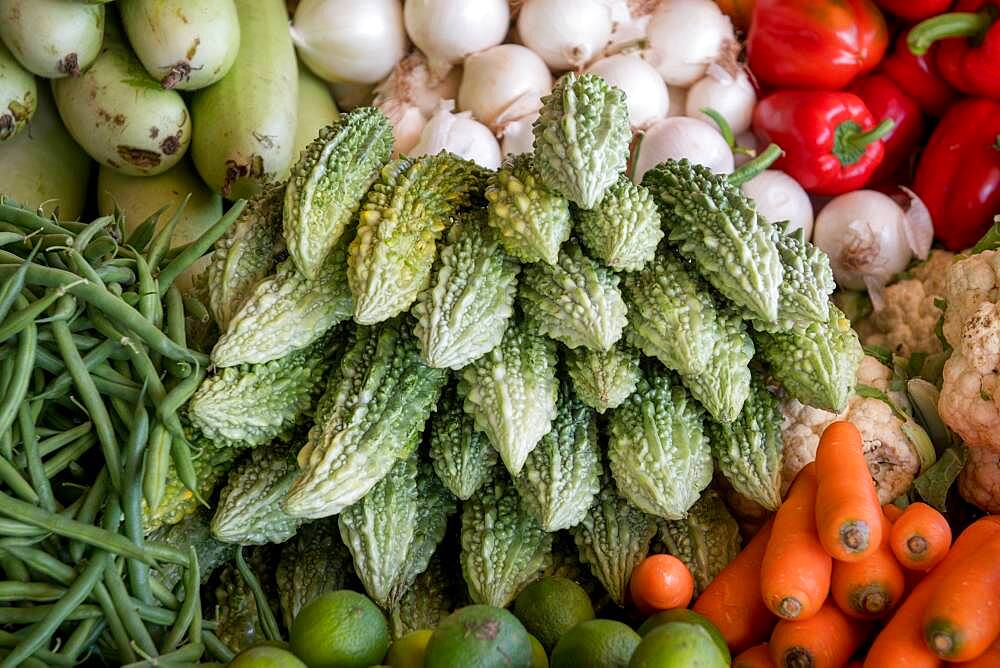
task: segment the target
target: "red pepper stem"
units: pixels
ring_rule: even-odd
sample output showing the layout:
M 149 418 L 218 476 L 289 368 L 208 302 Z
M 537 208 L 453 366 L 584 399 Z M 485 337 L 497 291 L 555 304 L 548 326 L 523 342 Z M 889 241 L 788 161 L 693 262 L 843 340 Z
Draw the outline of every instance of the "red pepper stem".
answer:
M 855 148 L 859 149 L 863 149 L 869 145 L 881 139 L 891 131 L 895 125 L 895 121 L 890 118 L 886 118 L 875 127 L 869 131 L 851 136 L 846 139 L 846 143 Z
M 745 163 L 728 175 L 728 180 L 730 184 L 737 187 L 757 176 L 769 167 L 784 154 L 783 150 L 776 144 L 771 143 L 766 149 L 753 159 Z
M 911 29 L 907 39 L 909 50 L 916 56 L 924 55 L 936 41 L 948 38 L 962 37 L 981 38 L 988 30 L 996 18 L 995 11 L 986 10 L 978 12 L 957 12 L 942 14 L 925 20 Z

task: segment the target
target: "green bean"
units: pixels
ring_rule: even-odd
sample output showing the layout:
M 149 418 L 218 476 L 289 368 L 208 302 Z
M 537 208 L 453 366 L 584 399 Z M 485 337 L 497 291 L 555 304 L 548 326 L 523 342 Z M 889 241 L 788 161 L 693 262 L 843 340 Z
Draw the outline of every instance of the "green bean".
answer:
M 53 666 L 67 667 L 75 665 L 73 659 L 67 656 L 54 653 L 43 649 L 38 649 L 32 656 L 38 660 L 43 661 L 46 665 Z M 16 647 L 21 638 L 17 635 L 6 631 L 0 631 L 0 647 L 7 648 L 12 648 Z M 94 622 L 98 620 L 86 620 L 77 626 L 93 626 L 87 622 Z
M 125 535 L 141 549 L 144 544 L 144 532 L 142 518 L 142 462 L 149 438 L 149 417 L 144 405 L 145 385 L 133 410 L 131 432 L 126 443 L 124 477 L 126 483 L 122 496 L 122 504 L 124 515 Z M 136 560 L 128 560 L 127 565 L 131 590 L 144 602 L 152 604 L 154 599 L 149 580 L 149 566 Z
M 79 622 L 74 630 L 60 650 L 60 654 L 38 651 L 35 656 L 53 666 L 68 667 L 74 666 L 79 655 L 85 649 L 91 646 L 104 631 L 104 620 L 90 619 Z
M 68 591 L 64 588 L 44 583 L 0 581 L 0 602 L 9 602 L 30 601 L 47 602 L 57 600 Z
M 10 315 L 0 327 L 0 345 L 17 334 L 34 321 L 58 299 L 65 294 L 65 290 L 59 289 L 48 294 L 24 308 Z
M 17 232 L 4 231 L 0 231 L 0 246 L 4 246 L 16 243 L 23 242 L 25 238 L 25 235 Z
M 74 346 L 68 326 L 62 322 L 54 322 L 51 326 L 64 361 L 72 376 L 80 396 L 94 425 L 107 466 L 113 489 L 120 489 L 121 481 L 121 469 L 120 448 L 107 409 L 99 392 L 79 353 Z M 71 298 L 67 298 L 64 303 L 70 303 Z
M 0 606 L 0 624 L 7 625 L 18 625 L 35 624 L 44 621 L 49 613 L 51 613 L 55 605 L 39 605 L 31 607 L 8 607 Z M 76 621 L 102 617 L 102 612 L 100 608 L 93 605 L 84 604 L 76 606 L 74 610 L 60 621 Z M 5 664 L 0 663 L 0 668 Z
M 102 287 L 106 287 L 107 282 L 101 275 L 89 262 L 83 255 L 74 249 L 70 248 L 64 252 L 69 261 L 69 269 L 75 274 L 89 281 Z M 116 267 L 109 267 L 110 270 L 117 271 Z
M 96 388 L 100 394 L 127 402 L 134 402 L 140 392 L 131 384 L 126 385 L 113 380 L 110 380 L 96 373 L 92 377 Z
M 111 563 L 104 573 L 104 583 L 110 594 L 115 607 L 130 637 L 136 644 L 137 648 L 143 652 L 150 653 L 156 653 L 155 644 L 140 617 L 135 602 L 129 596 L 123 581 L 113 563 Z
M 204 323 L 210 322 L 212 318 L 211 314 L 203 303 L 191 294 L 183 294 L 182 297 L 185 310 L 187 315 L 199 322 Z
M 167 334 L 176 344 L 187 348 L 185 312 L 183 298 L 179 289 L 174 285 L 167 290 L 165 298 Z M 170 374 L 177 378 L 185 378 L 192 372 L 189 364 L 171 361 L 165 366 Z
M 238 571 L 253 594 L 256 603 L 258 615 L 261 621 L 261 625 L 266 638 L 272 641 L 280 641 L 282 638 L 275 618 L 258 579 L 246 562 L 242 554 L 242 546 L 238 546 L 236 550 L 236 563 Z
M 190 561 L 185 578 L 184 588 L 185 597 L 174 624 L 161 643 L 161 653 L 165 654 L 176 648 L 185 635 L 192 624 L 197 613 L 200 600 L 200 576 L 197 555 L 193 547 L 189 547 L 189 557 Z M 200 637 L 200 628 L 197 633 L 191 636 Z M 200 627 L 200 618 L 197 625 Z
M 15 494 L 28 503 L 36 504 L 39 499 L 33 487 L 24 479 L 13 465 L 9 461 L 0 456 L 0 480 Z
M 210 654 L 221 661 L 227 663 L 231 661 L 235 658 L 235 653 L 213 633 L 207 630 L 203 630 L 201 635 L 203 643 Z
M 29 264 L 26 280 L 32 284 L 55 288 L 72 284 L 69 293 L 85 301 L 126 329 L 133 332 L 153 349 L 170 359 L 191 361 L 207 365 L 209 359 L 204 355 L 178 346 L 162 332 L 150 323 L 138 312 L 112 293 L 108 289 L 90 281 L 78 283 L 79 277 L 69 272 Z M 13 275 L 19 267 L 7 264 L 0 264 L 0 279 Z M 0 262 L 5 256 L 0 250 Z
M 31 265 L 40 247 L 36 245 L 22 265 L 12 276 L 8 278 L 4 285 L 0 290 L 0 321 L 5 321 L 6 317 L 17 298 L 21 293 L 25 283 L 28 269 Z
M 158 559 L 182 565 L 187 563 L 186 556 L 174 548 L 158 543 L 147 543 L 145 550 L 139 549 L 129 540 L 123 536 L 105 530 L 93 525 L 62 517 L 13 498 L 0 490 L 0 513 L 26 524 L 38 527 L 67 538 L 79 540 L 90 545 L 113 552 L 121 556 L 140 560 L 151 565 Z
M 97 437 L 92 434 L 88 434 L 71 445 L 63 449 L 58 453 L 44 462 L 44 473 L 49 479 L 54 477 L 72 463 L 76 461 L 98 443 Z
M 140 617 L 144 620 L 158 626 L 169 626 L 175 623 L 177 616 L 177 612 L 175 611 L 156 606 L 149 606 L 133 598 L 132 603 L 136 608 Z M 217 627 L 217 623 L 210 621 L 204 621 L 202 625 L 210 630 L 215 630 Z
M 155 573 L 150 573 L 150 582 L 153 593 L 155 597 L 163 606 L 172 610 L 177 610 L 180 606 L 180 602 L 176 597 L 157 576 Z
M 139 300 L 138 309 L 141 314 L 158 328 L 162 327 L 163 313 L 163 306 L 156 285 L 156 281 L 153 276 L 150 267 L 143 256 L 136 252 L 134 255 L 137 267 Z
M 39 451 L 41 455 L 45 456 L 70 444 L 91 432 L 93 427 L 93 422 L 87 421 L 69 429 L 63 430 L 59 430 L 52 436 L 43 440 L 39 444 Z M 40 427 L 37 431 L 41 435 L 43 431 Z M 34 397 L 38 399 L 41 397 Z
M 92 524 L 106 498 L 108 481 L 107 467 L 105 466 L 99 473 L 94 482 L 84 496 L 84 502 L 76 517 L 77 521 L 86 524 Z M 70 544 L 69 551 L 71 558 L 78 563 L 82 559 L 85 547 L 85 543 L 77 541 Z
M 59 253 L 53 252 L 47 252 L 44 256 L 45 263 L 50 267 L 65 271 L 70 271 L 70 269 Z M 0 257 L 4 257 L 1 254 Z
M 97 235 L 104 231 L 104 228 L 115 222 L 114 216 L 104 216 L 96 219 L 87 225 L 86 229 L 76 235 L 72 245 L 75 250 L 82 253 Z
M 0 433 L 6 432 L 12 425 L 16 416 L 18 407 L 23 402 L 27 392 L 34 363 L 37 344 L 37 329 L 32 321 L 21 333 L 11 381 L 0 403 Z M 12 456 L 12 451 L 0 452 L 0 455 L 10 460 Z
M 236 220 L 246 205 L 246 200 L 241 199 L 234 203 L 231 207 L 220 219 L 187 248 L 173 259 L 169 263 L 159 274 L 159 291 L 161 296 L 165 294 L 168 288 L 173 284 L 174 280 L 205 254 Z
M 172 665 L 177 666 L 196 661 L 201 657 L 204 652 L 204 645 L 197 643 L 191 643 L 178 650 L 153 658 L 149 658 L 145 660 L 127 664 L 122 668 L 154 668 L 158 666 L 168 666 Z
M 45 346 L 37 345 L 36 352 L 35 367 L 41 369 L 46 372 L 54 374 L 62 373 L 65 369 L 65 365 L 61 359 L 48 350 Z
M 0 664 L 0 668 L 10 668 L 18 665 L 44 646 L 62 623 L 85 607 L 93 607 L 82 605 L 93 589 L 111 561 L 111 555 L 105 551 L 95 555 L 58 602 L 49 607 L 48 613 L 21 640 L 18 645 Z M 100 615 L 100 608 L 95 609 Z M 32 607 L 32 611 L 39 610 Z
M 37 437 L 34 431 L 34 420 L 31 414 L 30 406 L 24 401 L 18 408 L 18 420 L 21 433 L 22 447 L 26 458 L 28 474 L 33 487 L 38 497 L 39 504 L 43 509 L 53 512 L 57 509 L 49 480 L 45 473 L 42 459 L 38 450 L 38 444 Z
M 43 663 L 32 657 L 26 657 L 17 663 L 25 668 L 47 668 L 46 664 Z M 10 655 L 10 652 L 4 651 L 0 651 L 0 658 L 4 658 Z
M 190 491 L 197 502 L 206 507 L 210 506 L 201 495 L 198 488 L 197 475 L 193 463 L 190 444 L 185 439 L 172 436 L 170 450 L 171 460 L 178 478 L 185 487 Z
M 146 247 L 150 242 L 154 235 L 159 219 L 162 215 L 169 207 L 169 205 L 164 205 L 148 216 L 143 222 L 136 226 L 126 240 L 127 244 L 135 248 L 141 249 Z
M 0 219 L 11 224 L 30 231 L 40 231 L 57 234 L 73 234 L 66 226 L 55 223 L 29 210 L 19 207 L 8 201 L 0 201 Z
M 166 479 L 169 471 L 172 437 L 170 433 L 163 424 L 157 421 L 152 429 L 143 478 L 143 494 L 148 506 L 152 508 L 157 508 L 162 500 L 165 491 Z
M 105 379 L 130 388 L 137 392 L 141 389 L 141 385 L 135 382 L 130 376 L 120 371 L 113 365 L 106 361 L 96 366 L 93 370 L 93 374 Z M 125 368 L 128 368 L 126 363 Z
M 15 520 L 4 518 L 0 518 L 0 534 L 6 537 L 35 538 L 47 535 L 47 531 L 36 526 Z
M 8 577 L 15 581 L 26 582 L 30 582 L 30 576 L 25 565 L 21 561 L 6 553 L 0 554 L 0 567 Z
M 87 246 L 83 253 L 88 260 L 94 260 L 115 252 L 118 248 L 117 242 L 109 236 L 105 235 L 96 239 Z
M 171 248 L 173 235 L 178 224 L 182 217 L 191 196 L 189 192 L 176 209 L 171 218 L 157 233 L 149 245 L 147 252 L 148 263 L 151 269 L 155 271 L 158 267 L 163 257 Z

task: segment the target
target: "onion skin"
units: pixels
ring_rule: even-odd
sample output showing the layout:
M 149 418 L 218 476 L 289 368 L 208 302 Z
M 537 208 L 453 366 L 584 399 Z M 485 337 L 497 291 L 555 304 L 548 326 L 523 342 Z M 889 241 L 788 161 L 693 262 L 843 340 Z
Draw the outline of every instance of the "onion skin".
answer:
M 512 44 L 502 44 L 472 55 L 466 59 L 457 101 L 459 110 L 472 112 L 473 116 L 496 133 L 501 135 L 504 126 L 508 123 L 534 113 L 540 109 L 542 96 L 548 94 L 552 86 L 552 77 L 544 61 L 531 50 L 523 46 Z
M 609 4 L 603 0 L 525 0 L 518 16 L 517 29 L 522 42 L 541 57 L 552 70 L 559 72 L 582 67 L 595 58 L 610 41 L 614 25 Z
M 655 65 L 668 85 L 687 88 L 704 76 L 709 64 L 719 59 L 726 45 L 735 40 L 731 22 L 711 0 L 672 0 L 661 5 L 653 15 L 646 32 L 650 46 L 646 58 Z
M 789 233 L 802 228 L 806 241 L 810 240 L 812 235 L 814 220 L 813 208 L 808 194 L 794 179 L 785 173 L 777 170 L 766 170 L 743 184 L 740 190 L 755 202 L 758 213 L 768 220 L 775 223 L 785 220 L 789 222 Z
M 469 55 L 502 43 L 508 31 L 510 19 L 510 8 L 507 0 L 407 0 L 404 7 L 404 18 L 406 30 L 413 42 L 426 55 L 432 75 L 437 78 L 445 76 L 452 66 L 464 61 Z
M 682 116 L 667 118 L 657 123 L 647 130 L 639 148 L 633 179 L 639 185 L 645 172 L 668 159 L 678 160 L 685 158 L 695 164 L 703 164 L 717 174 L 727 174 L 733 171 L 734 167 L 733 155 L 729 146 L 716 129 L 703 121 Z
M 92 5 L 62 0 L 0 0 L 0 37 L 23 67 L 35 75 L 51 79 L 78 76 L 93 63 L 101 49 L 105 22 L 105 9 L 103 5 Z

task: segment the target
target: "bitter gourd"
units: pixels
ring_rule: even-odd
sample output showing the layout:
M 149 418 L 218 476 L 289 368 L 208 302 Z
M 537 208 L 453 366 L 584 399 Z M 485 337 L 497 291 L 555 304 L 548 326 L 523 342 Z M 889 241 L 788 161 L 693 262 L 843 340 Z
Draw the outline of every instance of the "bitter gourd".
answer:
M 609 471 L 605 470 L 601 480 L 601 489 L 588 512 L 580 523 L 569 531 L 573 534 L 582 561 L 588 564 L 592 573 L 602 584 L 614 602 L 623 607 L 629 580 L 634 569 L 648 554 L 650 542 L 657 530 L 654 518 L 629 504 L 625 498 L 620 496 Z
M 681 519 L 711 481 L 713 470 L 710 446 L 702 425 L 703 411 L 669 372 L 649 369 L 640 380 L 636 391 L 623 405 L 613 411 L 609 423 L 608 458 L 619 492 L 635 507 L 651 515 L 669 519 Z
M 167 474 L 165 490 L 159 503 L 151 510 L 143 500 L 143 515 L 144 529 L 147 534 L 163 526 L 176 524 L 195 513 L 201 505 L 193 494 L 181 481 L 172 463 Z M 202 454 L 193 460 L 199 495 L 204 499 L 209 498 L 216 487 L 224 478 L 240 453 L 238 449 L 213 447 L 212 442 L 203 437 L 196 437 L 190 444 Z
M 835 412 L 842 411 L 854 390 L 857 370 L 864 356 L 858 337 L 846 316 L 830 302 L 828 320 L 781 333 L 756 332 L 755 336 L 761 356 L 768 366 L 775 379 L 779 381 L 790 395 L 802 403 L 813 407 Z
M 485 184 L 485 171 L 475 164 L 447 153 L 414 159 L 402 158 L 389 163 L 365 197 L 359 216 L 356 236 L 349 248 L 347 278 L 355 300 L 354 319 L 360 324 L 371 325 L 393 317 L 409 309 L 419 293 L 427 287 L 436 253 L 436 242 L 459 208 L 470 204 L 474 195 L 481 192 Z
M 460 369 L 498 345 L 512 315 L 519 265 L 500 248 L 497 232 L 485 225 L 485 211 L 479 210 L 455 223 L 450 229 L 432 275 L 430 287 L 419 294 L 412 311 L 416 319 L 415 334 L 420 341 L 423 359 L 430 367 Z
M 711 420 L 705 423 L 716 465 L 735 490 L 769 510 L 776 511 L 781 502 L 781 495 L 783 448 L 781 433 L 782 415 L 778 400 L 758 378 L 751 382 L 751 391 L 737 420 L 730 424 L 724 425 Z
M 663 236 L 660 217 L 652 196 L 644 187 L 635 184 L 626 175 L 620 175 L 618 179 L 607 191 L 602 199 L 593 210 L 576 210 L 575 215 L 575 227 L 583 244 L 592 256 L 599 259 L 615 271 L 635 271 L 641 269 L 652 259 Z
M 289 252 L 300 272 L 309 279 L 317 278 L 325 258 L 344 233 L 352 217 L 358 209 L 365 193 L 377 177 L 379 171 L 389 159 L 392 148 L 392 127 L 382 112 L 375 107 L 363 107 L 341 117 L 340 121 L 322 129 L 317 137 L 312 141 L 292 168 L 284 201 L 283 213 L 284 233 Z
M 783 277 L 782 263 L 771 224 L 759 217 L 751 201 L 723 176 L 716 175 L 704 166 L 691 164 L 686 160 L 668 160 L 646 173 L 641 183 L 653 193 L 668 231 L 667 237 L 681 255 L 695 263 L 700 273 L 725 297 L 741 307 L 744 317 L 753 317 L 768 322 L 776 322 L 779 314 L 780 288 Z
M 460 577 L 456 580 L 453 574 L 459 570 L 457 560 L 452 564 L 453 554 L 447 554 L 447 560 L 444 545 L 433 556 L 424 572 L 417 576 L 412 585 L 393 607 L 389 614 L 390 628 L 394 638 L 399 638 L 413 631 L 435 628 L 442 619 L 466 602 L 465 587 Z
M 360 499 L 386 475 L 397 458 L 415 445 L 447 379 L 447 371 L 429 368 L 421 361 L 417 341 L 409 333 L 412 324 L 399 318 L 373 328 L 359 327 L 317 406 L 314 425 L 298 458 L 302 472 L 285 499 L 285 509 L 293 515 L 315 518 L 336 514 Z
M 474 418 L 477 429 L 485 433 L 512 475 L 520 473 L 527 456 L 549 430 L 555 417 L 558 383 L 556 376 L 556 351 L 554 342 L 531 331 L 525 322 L 513 322 L 507 329 L 500 345 L 462 370 L 458 390 L 464 401 L 464 410 Z
M 570 71 L 557 81 L 550 94 L 542 98 L 540 115 L 533 125 L 535 166 L 543 182 L 583 209 L 593 209 L 625 169 L 631 137 L 625 94 L 619 89 L 611 86 L 601 77 L 592 73 L 578 75 Z
M 231 320 L 228 329 L 213 349 L 212 360 L 216 366 L 223 367 L 241 364 L 259 364 L 282 358 L 292 352 L 306 347 L 319 339 L 336 324 L 350 318 L 353 311 L 353 300 L 345 279 L 347 264 L 345 238 L 328 255 L 316 280 L 309 280 L 299 273 L 291 259 L 287 259 L 278 265 L 276 273 L 258 284 L 248 299 Z
M 551 429 L 529 455 L 521 472 L 514 480 L 514 485 L 521 498 L 523 507 L 536 518 L 545 531 L 553 532 L 576 525 L 586 513 L 599 489 L 601 470 L 596 418 L 592 410 L 573 395 L 568 383 L 564 381 L 560 387 L 556 416 Z
M 627 321 L 626 315 L 627 309 L 618 287 L 620 280 L 618 276 L 585 255 L 577 242 L 571 241 L 563 245 L 557 264 L 538 263 L 525 267 L 519 291 L 520 303 L 533 328 L 571 348 L 584 347 L 594 350 L 606 351 L 620 339 Z
M 454 500 L 427 465 L 422 467 L 419 455 L 415 453 L 395 463 L 386 476 L 359 501 L 346 509 L 339 515 L 339 525 L 342 539 L 352 553 L 356 572 L 370 597 L 384 609 L 390 609 L 409 587 L 417 575 L 423 571 L 444 534 L 448 514 L 454 509 Z
M 215 375 L 205 379 L 189 402 L 188 414 L 193 424 L 218 446 L 252 447 L 264 444 L 287 434 L 306 414 L 321 391 L 333 343 L 332 337 L 324 337 L 304 349 L 292 352 L 283 358 L 261 364 L 251 364 L 223 368 Z
M 276 570 L 276 580 L 285 628 L 290 628 L 293 620 L 302 607 L 321 594 L 338 590 L 355 588 L 356 582 L 351 553 L 341 540 L 336 518 L 326 518 L 304 524 L 291 539 L 283 544 Z
M 739 526 L 726 507 L 716 490 L 706 490 L 683 519 L 659 522 L 659 536 L 669 553 L 684 562 L 695 579 L 695 597 L 714 579 L 717 574 L 739 554 L 741 547 Z
M 585 348 L 567 349 L 564 354 L 566 372 L 572 381 L 574 393 L 585 404 L 602 414 L 609 409 L 618 407 L 633 393 L 640 377 L 639 352 L 633 347 L 619 343 L 607 351 L 593 351 Z
M 476 429 L 474 419 L 464 411 L 455 384 L 450 384 L 444 391 L 430 419 L 428 431 L 429 454 L 436 474 L 448 489 L 461 500 L 468 500 L 493 474 L 493 470 L 497 462 L 497 452 L 491 445 L 486 435 Z
M 750 391 L 751 374 L 748 366 L 754 354 L 754 345 L 739 314 L 730 305 L 718 309 L 718 321 L 722 334 L 715 340 L 707 368 L 700 374 L 681 374 L 684 385 L 716 421 L 728 424 L 737 418 Z
M 695 275 L 691 273 L 688 265 L 670 250 L 664 249 L 643 270 L 626 274 L 623 283 L 623 290 L 628 308 L 628 325 L 626 332 L 627 339 L 648 356 L 656 358 L 670 369 L 689 374 L 701 373 L 706 370 L 716 341 L 722 334 L 715 305 L 707 286 Z
M 283 444 L 276 444 L 256 448 L 237 466 L 230 472 L 226 486 L 222 487 L 211 526 L 213 535 L 221 541 L 246 545 L 253 545 L 283 542 L 292 536 L 303 522 L 302 518 L 292 517 L 283 510 L 282 503 L 284 497 L 298 473 L 294 450 Z
M 210 526 L 212 515 L 207 509 L 202 508 L 176 524 L 162 526 L 148 536 L 149 540 L 166 544 L 185 551 L 189 546 L 193 546 L 196 552 L 201 582 L 205 583 L 220 566 L 231 561 L 234 555 L 234 546 L 217 540 L 212 534 Z M 168 588 L 173 589 L 181 580 L 186 567 L 176 564 L 160 562 L 157 569 L 161 582 Z
M 284 186 L 268 185 L 259 193 L 250 199 L 238 218 L 217 243 L 209 261 L 207 286 L 209 291 L 209 306 L 220 330 L 226 331 L 231 320 L 248 299 L 257 285 L 273 272 L 279 255 L 284 249 L 284 241 L 281 231 L 281 217 Z
M 488 224 L 500 234 L 500 241 L 507 253 L 525 262 L 546 262 L 553 265 L 557 262 L 560 246 L 569 239 L 572 228 L 569 203 L 564 197 L 550 190 L 541 183 L 534 170 L 530 154 L 521 154 L 504 163 L 496 173 L 490 176 L 485 195 L 488 202 Z
M 522 506 L 517 491 L 500 471 L 495 477 L 480 489 L 478 493 L 463 504 L 461 542 L 461 557 L 462 569 L 472 602 L 505 608 L 525 586 L 539 577 L 548 564 L 552 538 Z

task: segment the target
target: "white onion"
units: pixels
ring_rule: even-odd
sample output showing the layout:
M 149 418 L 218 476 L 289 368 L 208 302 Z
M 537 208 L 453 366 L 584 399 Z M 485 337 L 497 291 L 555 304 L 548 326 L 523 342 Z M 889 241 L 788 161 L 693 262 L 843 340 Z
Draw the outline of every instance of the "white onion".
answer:
M 669 106 L 667 115 L 671 117 L 676 116 L 684 116 L 686 107 L 687 89 L 668 85 Z
M 740 188 L 744 194 L 755 202 L 758 212 L 770 222 L 789 221 L 789 231 L 803 229 L 806 240 L 811 238 L 813 228 L 814 214 L 808 194 L 795 179 L 782 171 L 774 170 L 766 170 L 743 184 Z
M 718 59 L 727 45 L 734 42 L 735 38 L 730 20 L 712 0 L 667 0 L 654 13 L 647 29 L 649 47 L 645 56 L 657 69 L 668 85 L 689 87 L 704 75 L 709 64 Z
M 369 105 L 372 101 L 374 93 L 374 87 L 369 84 L 334 83 L 330 85 L 330 89 L 338 108 L 341 112 L 350 111 L 359 107 Z
M 454 100 L 443 101 L 438 110 L 426 125 L 417 144 L 412 149 L 411 156 L 435 155 L 443 151 L 448 151 L 460 157 L 470 160 L 487 169 L 496 169 L 500 166 L 501 158 L 500 146 L 492 132 L 484 125 L 473 119 L 470 112 L 452 113 Z
M 876 309 L 880 306 L 883 288 L 894 275 L 905 270 L 913 255 L 904 230 L 906 223 L 904 210 L 889 196 L 873 190 L 859 190 L 836 197 L 821 210 L 816 218 L 812 242 L 829 255 L 835 279 L 841 287 L 853 290 L 868 289 Z
M 452 66 L 461 62 L 471 54 L 502 43 L 508 31 L 510 16 L 508 0 L 405 0 L 404 17 L 406 29 L 414 43 L 427 56 L 432 74 L 436 77 L 445 75 Z
M 509 124 L 505 128 L 501 143 L 502 153 L 504 157 L 523 154 L 532 152 L 534 139 L 533 125 L 539 116 L 538 112 Z
M 694 163 L 704 165 L 717 174 L 727 174 L 733 171 L 734 167 L 733 155 L 725 140 L 714 127 L 701 120 L 680 116 L 667 118 L 660 121 L 647 130 L 643 138 L 636 161 L 634 179 L 636 183 L 640 183 L 644 174 L 649 170 L 668 159 L 679 160 L 685 158 Z
M 614 24 L 614 3 L 609 0 L 525 0 L 520 9 L 517 24 L 518 34 L 523 43 L 538 54 L 550 68 L 556 71 L 563 71 L 582 67 L 599 55 L 610 41 Z
M 749 130 L 736 135 L 735 140 L 736 146 L 753 152 L 755 153 L 765 147 L 753 132 Z M 749 154 L 745 152 L 734 153 L 735 166 L 738 167 L 747 162 L 753 159 L 754 155 Z
M 709 72 L 688 90 L 686 102 L 686 116 L 712 122 L 710 118 L 701 112 L 701 108 L 710 108 L 719 113 L 728 123 L 735 136 L 750 128 L 753 113 L 757 98 L 756 93 L 745 70 L 739 69 L 734 77 L 721 68 L 710 67 Z
M 552 86 L 552 77 L 544 61 L 527 47 L 512 44 L 502 44 L 472 55 L 466 59 L 457 101 L 459 110 L 472 112 L 476 119 L 488 126 L 497 134 L 502 134 L 505 126 L 509 123 L 534 113 L 540 109 L 542 96 L 548 94 Z
M 425 57 L 420 52 L 416 51 L 399 62 L 390 75 L 376 87 L 373 103 L 386 114 L 393 126 L 395 154 L 408 153 L 418 141 L 428 119 L 444 99 L 455 99 L 461 76 L 461 68 L 455 68 L 443 79 L 433 82 Z
M 619 88 L 625 93 L 632 127 L 636 129 L 644 129 L 668 115 L 670 104 L 667 87 L 656 70 L 639 56 L 632 54 L 616 54 L 600 60 L 591 65 L 587 70 L 601 76 L 610 84 Z
M 371 84 L 385 78 L 406 52 L 407 40 L 403 22 L 403 11 L 400 0 L 303 0 L 297 5 L 290 31 L 299 55 L 308 67 L 316 74 L 327 81 L 364 84 Z

